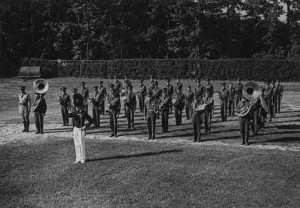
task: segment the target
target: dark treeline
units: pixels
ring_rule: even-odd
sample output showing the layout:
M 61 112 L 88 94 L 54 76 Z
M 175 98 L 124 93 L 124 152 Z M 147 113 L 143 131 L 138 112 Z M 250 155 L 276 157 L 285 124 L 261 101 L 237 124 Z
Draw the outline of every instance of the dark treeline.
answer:
M 197 1 L 191 0 L 0 0 L 0 24 L 2 44 L 2 53 L 7 57 L 30 57 L 50 59 L 116 59 L 139 58 L 205 58 L 209 59 L 230 58 L 283 58 L 300 56 L 300 0 L 201 0 Z M 278 17 L 283 15 L 287 18 L 283 20 Z

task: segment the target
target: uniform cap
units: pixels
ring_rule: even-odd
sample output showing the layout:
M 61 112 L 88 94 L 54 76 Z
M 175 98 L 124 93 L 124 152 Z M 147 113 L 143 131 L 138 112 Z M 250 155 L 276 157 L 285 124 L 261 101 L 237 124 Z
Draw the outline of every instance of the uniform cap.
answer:
M 20 86 L 19 89 L 22 90 L 26 88 L 25 86 Z
M 109 84 L 109 88 L 114 88 L 114 84 Z
M 65 87 L 60 88 L 61 91 L 64 91 L 68 88 Z
M 73 92 L 77 92 L 79 90 L 77 88 L 73 88 L 72 91 Z
M 223 86 L 226 86 L 226 82 L 224 82 L 220 84 Z

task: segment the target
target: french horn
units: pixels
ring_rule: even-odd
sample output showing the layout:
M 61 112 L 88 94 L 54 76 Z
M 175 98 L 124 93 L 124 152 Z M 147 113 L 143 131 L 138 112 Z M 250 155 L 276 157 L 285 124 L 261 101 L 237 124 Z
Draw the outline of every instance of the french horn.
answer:
M 35 93 L 39 94 L 43 94 L 47 92 L 49 88 L 49 83 L 44 79 L 38 79 L 34 81 L 33 84 L 33 89 Z

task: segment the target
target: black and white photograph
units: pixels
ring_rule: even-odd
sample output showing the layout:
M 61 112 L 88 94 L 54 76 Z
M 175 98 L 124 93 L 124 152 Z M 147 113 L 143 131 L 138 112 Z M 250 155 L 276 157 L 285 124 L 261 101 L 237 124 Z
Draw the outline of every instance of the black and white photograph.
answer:
M 300 0 L 0 0 L 0 208 L 7 208 L 266 208 L 300 208 Z

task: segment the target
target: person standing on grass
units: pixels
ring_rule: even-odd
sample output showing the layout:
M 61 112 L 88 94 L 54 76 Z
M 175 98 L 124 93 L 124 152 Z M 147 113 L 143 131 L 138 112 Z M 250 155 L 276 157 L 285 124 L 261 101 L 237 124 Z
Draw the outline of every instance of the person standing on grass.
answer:
M 119 96 L 120 97 L 122 89 L 122 84 L 120 80 L 119 82 L 117 75 L 114 75 L 114 85 L 113 83 L 114 89 L 118 92 L 116 92 Z M 118 117 L 121 113 L 121 101 L 120 104 L 117 114 Z
M 153 93 L 153 91 L 155 87 L 155 82 L 153 76 L 150 76 L 149 83 L 150 81 L 148 88 L 148 93 L 149 91 L 152 95 Z
M 222 88 L 220 92 L 219 91 L 219 96 L 221 108 L 221 115 L 222 121 L 227 121 L 227 106 L 229 93 L 227 89 L 226 88 L 226 83 L 224 82 L 225 83 L 221 83 L 221 88 Z
M 235 105 L 236 107 L 238 103 L 242 98 L 243 89 L 243 85 L 240 81 L 240 78 L 238 78 L 237 81 L 237 83 L 235 87 Z
M 31 102 L 30 95 L 25 92 L 25 86 L 20 86 L 19 89 L 20 89 L 19 100 L 19 112 L 21 115 L 23 120 L 24 130 L 23 128 L 22 132 L 29 132 L 29 127 L 30 123 L 29 118 L 31 107 Z
M 149 90 L 148 92 L 145 100 L 145 104 L 147 111 L 147 118 L 146 116 L 148 131 L 149 138 L 148 139 L 154 140 L 155 138 L 156 124 L 156 120 L 157 116 L 156 115 L 158 111 L 158 105 L 157 98 L 154 96 L 152 94 Z
M 36 134 L 43 134 L 44 121 L 44 117 L 47 109 L 46 100 L 45 102 L 44 95 L 46 94 L 42 94 L 36 93 L 36 97 L 35 101 L 33 105 L 33 109 L 35 121 L 36 129 L 37 129 Z
M 174 101 L 175 113 L 176 125 L 181 125 L 182 123 L 182 111 L 184 107 L 185 103 L 184 95 L 182 91 L 182 90 L 177 89 L 174 97 L 175 103 Z
M 191 89 L 191 86 L 188 86 L 187 91 L 185 95 L 185 100 L 186 112 L 187 120 L 190 120 L 191 117 L 193 112 L 191 111 L 193 111 L 192 106 L 194 99 L 194 94 Z
M 81 94 L 84 99 L 84 109 L 86 112 L 87 114 L 88 112 L 88 104 L 89 94 L 89 90 L 90 89 L 86 88 L 85 84 L 86 84 L 85 82 L 81 82 L 81 89 L 82 87 L 81 92 Z
M 167 96 L 171 98 L 172 98 L 174 93 L 174 89 L 172 84 L 170 84 L 171 80 L 169 77 L 167 80 L 166 90 L 167 88 Z M 168 113 L 172 113 L 173 106 L 171 101 L 170 100 L 169 106 L 169 110 L 170 112 Z
M 104 115 L 105 111 L 105 101 L 107 93 L 106 89 L 103 85 L 103 81 L 100 81 L 99 84 L 99 90 L 100 102 L 99 106 L 100 104 L 100 114 L 103 115 Z
M 155 88 L 153 90 L 154 94 L 153 95 L 155 98 L 157 103 L 159 103 L 159 101 L 162 95 L 162 88 L 161 90 L 158 86 L 158 81 L 155 81 Z M 157 115 L 158 120 L 160 117 L 160 113 L 158 110 Z
M 86 129 L 93 123 L 93 119 L 86 113 L 84 109 L 84 104 L 82 100 L 81 102 L 81 95 L 78 94 L 74 96 L 77 101 L 75 104 L 74 108 L 74 112 L 70 113 L 69 115 L 74 121 L 73 135 L 75 150 L 76 159 L 75 160 L 74 164 L 81 162 L 81 163 L 85 163 L 86 159 L 85 149 L 85 145 Z
M 169 104 L 171 103 L 170 98 L 171 98 L 166 87 L 165 89 L 164 87 L 163 92 L 162 97 L 161 97 L 159 105 L 159 111 L 160 109 L 162 116 L 161 114 L 162 121 L 161 119 L 162 125 L 162 133 L 167 133 L 168 131 L 168 125 L 169 113 L 170 113 L 169 109 L 170 105 Z
M 275 85 L 275 92 L 274 101 L 275 111 L 276 113 L 280 113 L 281 99 L 282 101 L 283 93 L 283 87 L 280 83 L 280 81 L 278 78 Z
M 242 141 L 242 145 L 247 144 L 245 145 L 249 145 L 248 139 L 249 137 L 249 129 L 250 113 L 249 113 L 242 117 L 238 117 L 240 128 L 240 132 Z M 250 102 L 242 96 L 242 98 L 238 103 L 237 108 L 236 106 L 236 111 L 238 114 L 244 111 L 250 107 Z
M 94 94 L 92 98 L 91 97 L 90 101 L 92 104 L 92 113 L 94 121 L 94 124 L 96 128 L 99 128 L 100 126 L 100 108 L 101 110 L 100 101 L 101 103 L 100 99 L 100 95 L 98 91 L 98 86 L 94 86 L 93 89 L 94 87 Z
M 125 104 L 126 111 L 126 115 L 128 123 L 128 128 L 126 129 L 130 129 L 133 130 L 134 128 L 134 115 L 136 108 L 136 97 L 132 90 L 132 86 L 129 86 L 127 90 Z
M 235 103 L 234 99 L 235 93 L 235 88 L 233 87 L 233 83 L 229 83 L 228 96 L 228 116 L 234 116 L 235 112 Z
M 268 111 L 269 117 L 268 121 L 271 122 L 272 122 L 272 90 L 270 86 L 270 82 L 268 80 L 266 83 L 266 88 L 263 93 L 263 95 L 262 95 L 266 103 Z
M 68 117 L 69 112 L 68 112 L 70 107 L 70 103 L 71 101 L 70 97 L 66 92 L 67 88 L 65 87 L 63 87 L 61 88 L 62 94 L 59 98 L 59 100 L 61 107 L 61 111 L 63 122 L 63 126 L 68 126 L 69 124 L 69 115 Z
M 192 115 L 192 122 L 193 130 L 194 142 L 200 142 L 201 140 L 201 125 L 202 125 L 205 112 L 205 106 L 204 109 L 199 109 L 200 106 L 204 104 L 203 97 L 202 99 L 195 103 L 195 109 Z
M 112 132 L 110 136 L 111 137 L 117 137 L 117 116 L 120 106 L 120 101 L 119 90 L 117 89 L 112 85 L 112 94 L 108 97 L 108 101 L 107 99 L 109 105 L 108 109 L 109 115 L 110 124 L 111 132 Z
M 147 88 L 145 84 L 143 82 L 145 81 L 142 79 L 140 80 L 139 91 L 138 96 L 139 102 L 140 112 L 144 112 L 145 108 L 145 104 L 144 103 L 147 91 Z
M 196 83 L 195 92 L 195 104 L 199 104 L 201 103 L 205 93 L 205 90 L 203 85 L 201 85 L 201 80 L 199 77 L 196 81 L 197 85 Z

